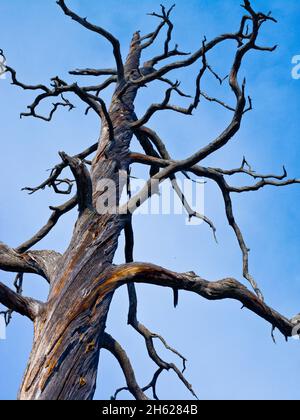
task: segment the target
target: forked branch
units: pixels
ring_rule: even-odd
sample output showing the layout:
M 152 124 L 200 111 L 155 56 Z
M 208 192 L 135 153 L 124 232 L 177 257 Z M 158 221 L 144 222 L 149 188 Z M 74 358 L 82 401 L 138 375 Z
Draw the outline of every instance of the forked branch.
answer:
M 50 176 L 42 183 L 36 187 L 27 187 L 22 190 L 27 191 L 30 193 L 28 194 L 33 194 L 39 190 L 43 190 L 47 187 L 54 187 L 55 182 L 56 182 L 64 169 L 68 167 L 68 164 L 64 162 L 61 162 L 52 169 L 51 172 Z M 79 159 L 83 161 L 93 153 L 97 151 L 98 145 L 98 143 L 96 143 L 91 146 L 82 152 L 74 156 L 73 155 L 73 159 Z
M 114 397 L 115 400 L 117 396 L 122 390 L 126 390 L 130 392 L 136 400 L 148 400 L 147 396 L 144 393 L 137 383 L 134 371 L 130 361 L 125 351 L 122 347 L 113 337 L 106 333 L 105 332 L 102 343 L 102 347 L 110 352 L 117 360 L 124 374 L 126 380 L 127 386 L 126 388 L 123 388 L 117 391 Z
M 61 8 L 65 14 L 78 23 L 87 29 L 98 34 L 108 40 L 111 44 L 113 48 L 113 53 L 115 58 L 117 69 L 118 77 L 119 81 L 123 80 L 124 76 L 124 70 L 122 58 L 121 53 L 120 43 L 110 32 L 99 26 L 94 25 L 87 20 L 87 18 L 83 18 L 78 15 L 68 8 L 64 0 L 58 0 L 57 3 Z
M 55 226 L 61 217 L 69 212 L 75 208 L 78 202 L 77 200 L 77 196 L 74 197 L 62 205 L 57 207 L 51 206 L 50 209 L 52 213 L 49 219 L 45 225 L 31 238 L 19 246 L 16 250 L 19 253 L 23 253 L 27 251 L 42 240 L 42 239 L 46 237 Z
M 170 346 L 168 344 L 164 338 L 158 334 L 153 333 L 144 325 L 138 320 L 138 300 L 136 290 L 134 283 L 130 283 L 126 286 L 128 287 L 129 303 L 128 324 L 144 339 L 148 354 L 151 359 L 157 366 L 159 370 L 155 373 L 150 385 L 144 388 L 143 391 L 145 391 L 152 387 L 154 399 L 158 399 L 156 391 L 156 385 L 160 375 L 165 371 L 173 371 L 188 390 L 191 392 L 193 396 L 197 398 L 192 386 L 186 379 L 184 375 L 187 359 L 176 350 Z M 133 262 L 134 236 L 131 218 L 129 218 L 125 228 L 125 255 L 127 264 Z M 162 342 L 165 348 L 181 359 L 183 363 L 183 370 L 181 371 L 175 364 L 164 361 L 159 355 L 155 347 L 154 340 L 156 339 Z M 178 290 L 174 287 L 174 298 L 175 306 L 177 306 L 178 300 Z M 119 390 L 116 395 L 121 391 Z
M 216 300 L 232 299 L 241 303 L 246 308 L 268 322 L 275 328 L 276 328 L 287 338 L 293 336 L 296 324 L 270 307 L 238 281 L 232 278 L 228 278 L 218 281 L 210 282 L 198 276 L 194 272 L 184 273 L 177 273 L 155 265 L 146 263 L 133 263 L 119 266 L 111 270 L 107 274 L 105 282 L 107 290 L 115 290 L 122 285 L 133 283 L 150 284 L 163 287 L 176 288 L 179 290 L 195 293 L 202 297 L 211 301 Z
M 25 253 L 20 253 L 4 244 L 5 243 L 0 242 L 0 269 L 7 272 L 20 273 L 31 273 L 39 275 L 43 277 L 50 282 L 54 271 L 55 265 L 61 257 L 61 255 L 53 251 L 33 251 Z

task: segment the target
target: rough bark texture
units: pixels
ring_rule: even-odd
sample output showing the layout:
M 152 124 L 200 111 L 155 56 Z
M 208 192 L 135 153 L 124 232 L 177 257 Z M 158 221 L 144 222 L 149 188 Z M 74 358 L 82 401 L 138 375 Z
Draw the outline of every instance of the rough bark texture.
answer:
M 252 109 L 252 98 L 245 98 L 246 82 L 239 83 L 239 74 L 244 57 L 250 50 L 273 51 L 276 47 L 262 47 L 257 44 L 260 29 L 265 22 L 276 22 L 272 15 L 255 12 L 248 0 L 244 0 L 243 7 L 247 13 L 242 18 L 238 31 L 219 36 L 209 42 L 205 39 L 197 52 L 189 54 L 170 48 L 174 26 L 169 18 L 173 8 L 169 10 L 161 5 L 161 14 L 152 13 L 161 22 L 153 33 L 142 36 L 137 31 L 133 36 L 126 62 L 123 64 L 119 41 L 106 30 L 77 15 L 68 8 L 64 0 L 58 0 L 57 4 L 65 14 L 84 27 L 111 42 L 117 69 L 80 69 L 70 72 L 72 75 L 111 76 L 100 85 L 80 87 L 77 83 L 69 84 L 57 77 L 52 79 L 51 88 L 44 85 L 27 85 L 19 81 L 13 68 L 6 66 L 5 71 L 11 75 L 12 84 L 26 90 L 39 91 L 39 95 L 21 116 L 32 116 L 49 122 L 59 107 L 72 110 L 75 106 L 63 95 L 67 93 L 77 96 L 102 122 L 99 142 L 72 158 L 61 151 L 62 162 L 55 167 L 47 180 L 37 187 L 25 189 L 31 194 L 50 186 L 57 194 L 71 194 L 74 181 L 59 178 L 65 168 L 70 167 L 75 179 L 77 190 L 75 197 L 58 207 L 50 207 L 53 212 L 48 222 L 30 239 L 14 250 L 0 242 L 0 270 L 17 273 L 15 284 L 17 293 L 0 282 L 0 303 L 7 307 L 6 320 L 10 320 L 12 310 L 28 317 L 34 322 L 34 341 L 31 355 L 18 396 L 19 400 L 91 400 L 94 395 L 101 348 L 110 351 L 118 361 L 125 376 L 127 386 L 117 391 L 115 397 L 122 391 L 129 391 L 136 399 L 147 400 L 146 391 L 153 390 L 153 397 L 157 399 L 156 385 L 160 375 L 165 370 L 174 372 L 195 398 L 195 392 L 178 367 L 161 359 L 154 345 L 156 339 L 183 361 L 184 371 L 187 360 L 157 334 L 153 333 L 137 319 L 137 294 L 133 283 L 144 283 L 171 288 L 174 292 L 174 306 L 178 305 L 178 290 L 192 292 L 208 300 L 229 299 L 238 300 L 247 308 L 276 328 L 287 338 L 300 332 L 298 315 L 290 321 L 267 305 L 249 269 L 249 250 L 234 215 L 231 194 L 256 191 L 268 185 L 278 187 L 300 183 L 298 179 L 287 179 L 286 169 L 282 175 L 265 175 L 254 172 L 244 157 L 241 167 L 231 170 L 202 166 L 202 161 L 229 143 L 239 129 L 246 113 Z M 191 180 L 190 176 L 205 178 L 216 183 L 224 202 L 227 220 L 235 235 L 242 254 L 242 276 L 251 284 L 255 294 L 238 281 L 230 278 L 211 283 L 192 273 L 176 273 L 149 263 L 134 263 L 134 233 L 132 225 L 132 212 L 158 190 L 150 188 L 153 183 L 157 186 L 169 178 L 189 217 L 201 218 L 216 234 L 214 224 L 205 216 L 192 209 L 181 190 L 176 178 L 179 172 Z M 201 97 L 234 113 L 230 123 L 219 136 L 184 160 L 173 160 L 163 140 L 151 129 L 145 126 L 155 113 L 166 110 L 189 115 L 198 108 Z M 149 384 L 142 389 L 138 384 L 129 358 L 120 344 L 106 332 L 106 322 L 114 292 L 123 285 L 128 286 L 130 304 L 128 322 L 145 341 L 149 356 L 158 368 Z M 226 41 L 238 43 L 228 80 L 230 88 L 236 101 L 235 106 L 229 106 L 219 99 L 209 97 L 202 89 L 202 77 L 209 72 L 220 84 L 224 82 L 207 62 L 207 55 L 212 49 Z M 78 217 L 68 249 L 61 255 L 53 251 L 30 251 L 38 243 L 50 232 L 61 217 L 78 205 Z M 185 99 L 190 97 L 181 91 L 178 84 L 164 77 L 172 71 L 190 66 L 201 60 L 201 68 L 196 79 L 196 90 L 191 105 L 186 108 L 169 104 L 174 92 Z M 142 118 L 137 118 L 134 105 L 138 90 L 156 81 L 169 85 L 163 102 L 151 105 Z M 42 276 L 50 283 L 49 299 L 44 303 L 22 296 L 23 273 L 32 273 Z M 142 164 L 150 166 L 150 177 L 144 189 L 134 197 L 131 196 L 129 174 L 131 164 Z M 163 53 L 141 64 L 141 54 L 153 44 L 164 27 L 168 29 Z M 114 266 L 113 262 L 121 231 L 125 232 L 126 247 L 125 251 L 126 265 Z M 253 185 L 241 187 L 231 186 L 226 178 L 241 173 L 258 182 Z M 48 117 L 37 114 L 37 108 L 44 99 L 61 97 L 60 102 L 55 103 Z M 109 203 L 115 199 L 115 211 L 109 211 L 104 214 L 97 210 L 99 200 L 104 197 Z M 116 85 L 109 108 L 100 97 L 101 92 L 112 84 Z M 129 149 L 134 134 L 146 154 L 131 153 Z M 156 69 L 162 61 L 176 56 L 189 56 L 179 61 L 173 62 Z M 130 201 L 124 206 L 120 206 L 120 197 L 126 186 Z M 91 163 L 86 160 L 92 153 L 97 153 Z M 109 181 L 115 186 L 116 192 L 107 188 Z M 1 49 L 0 57 L 5 59 Z

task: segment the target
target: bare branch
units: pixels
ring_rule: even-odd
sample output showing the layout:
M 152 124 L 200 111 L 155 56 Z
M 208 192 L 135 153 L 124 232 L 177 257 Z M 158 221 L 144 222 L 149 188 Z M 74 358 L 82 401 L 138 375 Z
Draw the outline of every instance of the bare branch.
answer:
M 141 50 L 143 50 L 149 47 L 154 43 L 158 36 L 161 31 L 165 25 L 165 22 L 161 22 L 155 31 L 151 33 L 141 37 L 141 41 L 144 41 L 146 38 L 147 40 L 148 41 L 141 45 Z
M 165 98 L 161 104 L 154 104 L 150 106 L 143 117 L 139 120 L 132 124 L 132 127 L 136 129 L 146 124 L 157 111 L 166 110 L 170 110 L 178 112 L 187 115 L 192 115 L 193 111 L 198 107 L 200 100 L 201 94 L 201 90 L 200 86 L 202 78 L 207 68 L 207 63 L 205 54 L 203 54 L 202 61 L 203 64 L 196 79 L 196 89 L 194 99 L 191 105 L 187 108 L 180 107 L 169 104 L 171 97 L 172 92 L 175 91 L 182 96 L 186 96 L 179 89 L 180 84 L 178 81 L 173 84 L 167 79 L 162 78 L 158 79 L 172 85 L 166 92 Z M 205 46 L 205 39 L 203 42 L 203 46 Z
M 30 273 L 37 274 L 45 278 L 50 283 L 57 261 L 61 258 L 61 255 L 53 251 L 33 251 L 25 253 L 21 253 L 15 250 L 0 242 L 0 270 L 17 273 Z
M 280 187 L 292 185 L 300 183 L 300 179 L 289 179 L 285 181 L 276 181 L 268 179 L 262 179 L 262 180 L 255 184 L 256 185 L 239 187 L 228 186 L 228 190 L 231 192 L 236 193 L 250 192 L 257 191 L 265 187 L 266 186 L 271 186 Z
M 27 117 L 31 116 L 49 122 L 51 121 L 53 116 L 59 107 L 67 107 L 70 111 L 75 108 L 71 102 L 62 95 L 65 93 L 74 93 L 100 116 L 101 118 L 104 117 L 110 131 L 110 135 L 113 136 L 113 130 L 105 103 L 99 96 L 100 92 L 111 84 L 116 81 L 115 75 L 110 78 L 101 84 L 96 86 L 80 87 L 75 83 L 69 85 L 58 77 L 51 78 L 53 90 L 43 85 L 27 85 L 18 81 L 16 77 L 16 71 L 10 67 L 5 66 L 5 71 L 10 73 L 12 77 L 12 84 L 20 87 L 25 90 L 44 90 L 42 94 L 38 95 L 32 104 L 28 106 L 29 112 L 21 113 L 20 117 Z M 37 114 L 36 109 L 44 99 L 61 96 L 62 102 L 52 103 L 53 107 L 48 117 Z M 5 60 L 5 57 L 2 50 L 0 50 L 0 54 Z M 96 96 L 88 92 L 96 91 Z
M 166 38 L 165 45 L 165 53 L 167 53 L 169 49 L 169 44 L 171 40 L 173 28 L 173 25 L 169 18 L 175 6 L 174 4 L 168 11 L 167 11 L 165 7 L 161 4 L 162 15 L 160 15 L 154 12 L 153 13 L 149 13 L 148 15 L 160 18 L 162 20 L 155 31 L 149 34 L 142 37 L 141 36 L 141 41 L 148 39 L 148 41 L 141 45 L 141 49 L 143 50 L 147 48 L 153 44 L 164 27 L 166 25 L 168 25 L 167 40 Z
M 100 92 L 114 81 L 114 79 L 109 80 L 100 85 L 80 88 L 77 83 L 69 85 L 57 76 L 52 79 L 52 88 L 37 96 L 32 104 L 28 106 L 29 112 L 27 113 L 22 113 L 20 116 L 30 117 L 31 116 L 41 119 L 48 122 L 51 121 L 54 114 L 60 106 L 67 107 L 71 110 L 74 109 L 74 105 L 62 95 L 66 93 L 73 93 L 88 105 L 88 109 L 92 108 L 96 113 L 104 122 L 108 126 L 110 138 L 114 138 L 113 126 L 105 103 L 99 96 Z M 48 117 L 45 117 L 37 114 L 36 110 L 41 103 L 46 99 L 56 97 L 60 96 L 64 102 L 53 103 L 53 107 Z M 96 95 L 92 94 L 93 91 L 96 91 Z
M 21 295 L 14 292 L 9 288 L 2 283 L 0 283 L 0 303 L 7 307 L 10 311 L 14 311 L 22 315 L 27 317 L 31 320 L 34 321 L 38 315 L 42 312 L 44 305 L 43 303 L 33 299 L 21 296 Z
M 246 10 L 250 13 L 250 16 L 243 16 L 238 32 L 234 33 L 227 33 L 219 36 L 207 43 L 201 48 L 185 60 L 171 63 L 164 66 L 161 69 L 157 70 L 138 80 L 133 81 L 133 83 L 141 86 L 163 77 L 168 73 L 174 70 L 190 66 L 218 45 L 228 40 L 233 40 L 237 41 L 239 47 L 241 47 L 239 51 L 242 51 L 243 47 L 243 41 L 250 40 L 251 48 L 256 49 L 262 49 L 256 46 L 256 41 L 259 30 L 264 22 L 269 21 L 276 22 L 276 20 L 270 16 L 267 16 L 261 13 L 255 13 L 251 7 L 245 6 Z M 244 31 L 247 20 L 251 20 L 253 23 L 253 32 L 245 36 Z M 261 47 L 265 51 L 273 51 L 276 47 L 267 48 L 269 47 Z
M 147 156 L 151 156 L 159 158 L 160 156 L 156 151 L 153 146 L 151 141 L 149 140 L 147 135 L 139 130 L 135 130 L 135 135 L 140 144 Z M 159 171 L 158 167 L 156 165 L 152 165 L 150 171 L 150 175 L 151 177 L 157 174 Z
M 117 75 L 117 69 L 92 69 L 88 68 L 86 69 L 77 69 L 69 72 L 70 75 L 85 76 L 96 76 L 96 77 L 104 75 Z
M 183 362 L 183 372 L 185 369 L 187 360 L 177 351 L 168 345 L 167 343 L 160 335 L 153 333 L 146 327 L 138 321 L 137 316 L 137 297 L 135 287 L 133 283 L 129 283 L 128 286 L 130 302 L 130 307 L 128 319 L 128 324 L 130 325 L 144 338 L 147 349 L 149 356 L 152 360 L 161 370 L 174 371 L 178 377 L 188 389 L 196 399 L 197 397 L 192 387 L 185 378 L 182 372 L 178 369 L 176 365 L 166 362 L 160 358 L 155 348 L 154 343 L 154 339 L 159 339 L 167 349 L 178 356 Z M 175 286 L 172 290 L 178 290 Z
M 123 388 L 127 390 L 134 396 L 135 400 L 148 400 L 147 396 L 144 393 L 137 383 L 134 371 L 130 361 L 125 351 L 117 341 L 112 337 L 109 334 L 105 333 L 103 339 L 102 344 L 102 348 L 107 350 L 117 359 L 124 374 L 126 380 L 127 388 Z M 121 391 L 117 391 L 114 399 L 116 399 L 117 394 Z
M 179 93 L 179 96 L 187 98 L 191 98 L 191 96 L 186 94 L 177 87 L 174 87 L 174 92 L 175 90 L 178 95 Z M 175 86 L 175 83 L 170 80 L 166 78 L 160 78 L 159 81 L 161 81 L 167 84 L 172 87 Z
M 253 185 L 248 186 L 236 187 L 229 185 L 225 182 L 225 187 L 229 193 L 238 193 L 258 191 L 266 186 L 271 186 L 280 187 L 292 185 L 300 183 L 300 179 L 286 179 L 288 175 L 285 167 L 283 167 L 283 172 L 281 175 L 271 174 L 263 174 L 254 172 L 244 157 L 241 167 L 234 169 L 230 170 L 226 170 L 219 168 L 207 168 L 212 172 L 217 172 L 222 175 L 228 176 L 232 176 L 238 174 L 243 174 L 249 176 L 255 180 L 260 179 L 260 181 Z M 221 176 L 219 179 L 223 179 Z
M 137 131 L 144 134 L 145 135 L 150 139 L 157 149 L 160 155 L 163 159 L 171 160 L 171 156 L 170 156 L 166 147 L 163 141 L 155 131 L 145 126 L 143 126 L 138 128 L 135 132 Z
M 138 307 L 138 300 L 135 285 L 131 283 L 126 286 L 128 287 L 129 303 L 128 324 L 144 338 L 146 346 L 149 356 L 152 360 L 159 368 L 160 373 L 165 370 L 169 371 L 171 370 L 175 372 L 179 378 L 192 394 L 193 396 L 197 398 L 192 387 L 185 378 L 183 374 L 186 368 L 187 359 L 176 350 L 169 346 L 164 338 L 157 334 L 152 333 L 149 329 L 139 322 L 137 317 Z M 160 358 L 155 348 L 154 339 L 159 339 L 165 347 L 166 349 L 175 354 L 183 361 L 183 373 L 178 369 L 176 365 L 166 362 Z M 133 255 L 134 241 L 134 235 L 132 225 L 132 218 L 130 215 L 125 226 L 125 255 L 127 263 L 132 263 L 134 259 Z M 158 400 L 155 388 L 159 376 L 155 374 L 150 386 L 143 389 L 146 390 L 151 387 L 153 390 L 154 398 Z M 178 301 L 178 289 L 174 288 L 174 303 L 176 308 Z M 153 382 L 155 377 L 157 379 Z
M 195 293 L 208 300 L 219 300 L 230 299 L 239 301 L 246 308 L 253 312 L 276 328 L 287 338 L 292 336 L 295 325 L 288 319 L 271 308 L 243 285 L 235 279 L 229 278 L 214 282 L 210 282 L 198 276 L 192 272 L 182 274 L 173 272 L 161 267 L 146 263 L 133 263 L 119 266 L 112 269 L 107 275 L 105 282 L 109 290 L 115 290 L 119 287 L 125 284 L 136 283 L 150 284 L 164 287 L 168 287 Z
M 60 152 L 59 154 L 65 164 L 68 164 L 76 180 L 77 188 L 77 201 L 79 209 L 80 215 L 87 209 L 93 209 L 93 201 L 92 197 L 93 191 L 91 179 L 90 174 L 83 162 L 79 159 L 75 159 L 69 156 L 65 152 Z
M 54 182 L 53 187 L 55 193 L 63 195 L 70 195 L 73 189 L 74 180 L 70 180 L 66 178 L 67 179 L 58 179 Z M 58 187 L 62 185 L 66 185 L 67 189 L 61 189 Z
M 223 175 L 220 173 L 221 169 L 206 168 L 198 166 L 192 166 L 187 170 L 200 177 L 205 177 L 210 179 L 217 183 L 222 193 L 224 201 L 227 219 L 235 234 L 242 252 L 243 260 L 243 276 L 248 280 L 259 297 L 263 300 L 263 296 L 256 282 L 249 272 L 249 251 L 240 228 L 236 222 L 233 212 L 232 200 L 230 195 L 232 192 L 239 193 L 251 191 L 256 191 L 267 185 L 275 186 L 277 187 L 298 184 L 300 180 L 292 179 L 281 182 L 282 176 L 276 176 L 280 181 L 273 181 L 265 178 L 253 186 L 239 188 L 228 185 L 225 180 Z M 131 159 L 136 162 L 163 167 L 168 167 L 172 166 L 174 161 L 166 159 L 159 159 L 147 156 L 136 154 L 132 154 Z M 149 181 L 147 185 L 138 196 L 132 198 L 128 203 L 127 207 L 129 210 L 134 208 L 134 204 L 138 201 L 142 204 L 155 190 L 151 189 L 151 181 Z M 160 177 L 161 172 L 153 178 L 159 177 L 161 183 L 162 181 Z M 287 175 L 285 168 L 284 170 L 283 178 Z M 252 174 L 252 171 L 245 171 L 249 174 Z M 125 212 L 125 209 L 120 210 Z
M 98 34 L 102 36 L 110 42 L 112 46 L 117 68 L 118 77 L 119 81 L 123 80 L 124 76 L 124 69 L 123 64 L 120 47 L 120 42 L 109 32 L 103 28 L 95 25 L 89 22 L 86 18 L 82 18 L 72 11 L 67 7 L 64 0 L 58 0 L 57 3 L 62 9 L 65 14 L 83 26 L 87 29 Z
M 70 111 L 74 109 L 75 107 L 72 103 L 61 95 L 62 102 L 52 103 L 53 107 L 48 117 L 43 116 L 36 113 L 36 108 L 38 104 L 35 102 L 31 105 L 28 106 L 29 112 L 26 113 L 24 112 L 20 114 L 20 118 L 25 117 L 29 117 L 31 116 L 44 121 L 48 122 L 52 121 L 52 118 L 55 113 L 59 107 L 67 107 Z
M 153 81 L 162 77 L 171 71 L 181 68 L 190 66 L 196 62 L 200 58 L 205 54 L 211 50 L 216 46 L 221 43 L 228 40 L 234 40 L 238 42 L 238 46 L 241 47 L 239 51 L 243 51 L 243 41 L 246 39 L 250 40 L 251 48 L 258 49 L 255 43 L 258 35 L 258 32 L 261 26 L 266 20 L 270 20 L 276 23 L 276 20 L 270 17 L 266 18 L 266 16 L 260 13 L 256 14 L 252 9 L 251 17 L 247 16 L 242 18 L 240 28 L 238 32 L 234 33 L 229 33 L 221 35 L 206 44 L 187 59 L 182 61 L 177 61 L 177 62 L 168 64 L 155 72 L 146 76 L 141 80 L 137 80 L 133 83 L 140 84 L 145 84 Z M 243 33 L 245 25 L 246 19 L 251 19 L 253 23 L 253 33 L 246 36 Z M 272 47 L 267 51 L 272 51 L 277 47 Z
M 78 201 L 77 200 L 77 195 L 70 200 L 62 205 L 58 207 L 49 207 L 53 211 L 47 223 L 30 239 L 15 249 L 19 253 L 23 253 L 27 251 L 42 240 L 44 238 L 45 238 L 57 223 L 60 217 L 74 209 L 77 205 Z
M 245 93 L 245 79 L 241 88 L 238 81 L 238 74 L 241 67 L 242 60 L 247 53 L 251 50 L 258 35 L 258 29 L 253 34 L 249 42 L 241 47 L 236 53 L 229 79 L 230 86 L 237 100 L 237 102 L 233 118 L 231 122 L 220 136 L 219 136 L 209 144 L 188 158 L 172 165 L 153 178 L 156 180 L 160 180 L 165 179 L 179 171 L 185 170 L 190 167 L 193 166 L 213 153 L 226 145 L 239 130 L 244 113 L 246 104 Z M 199 78 L 201 81 L 201 72 L 205 71 L 206 63 L 205 53 L 203 56 L 203 67 L 198 76 L 195 103 L 196 104 L 200 96 Z M 149 109 L 145 116 L 134 127 L 138 127 L 150 118 L 157 108 L 157 106 Z M 168 103 L 172 90 L 170 91 L 162 105 L 164 105 Z M 204 41 L 203 51 L 205 51 L 205 43 Z
M 150 389 L 152 389 L 153 394 L 153 398 L 158 401 L 159 399 L 157 395 L 157 390 L 156 392 L 157 384 L 158 380 L 160 376 L 164 371 L 164 369 L 160 368 L 155 372 L 155 373 L 152 380 L 151 381 L 143 390 L 145 392 L 149 390 Z
M 23 293 L 23 289 L 24 273 L 18 273 L 16 276 L 14 283 L 14 286 L 18 295 L 22 295 Z M 0 315 L 4 315 L 6 326 L 8 326 L 12 320 L 13 310 L 11 309 L 6 310 L 8 311 L 0 312 Z
M 83 90 L 87 92 L 89 92 L 94 91 L 97 98 L 99 98 L 100 92 L 101 92 L 114 83 L 117 83 L 117 77 L 115 76 L 111 76 L 102 83 L 98 85 L 84 87 Z
M 142 127 L 135 130 L 135 133 L 140 143 L 148 157 L 152 157 L 157 158 L 162 157 L 167 160 L 172 160 L 163 142 L 156 133 L 146 127 Z M 216 234 L 216 229 L 212 221 L 207 217 L 193 210 L 190 206 L 179 186 L 175 174 L 169 177 L 174 190 L 178 196 L 186 211 L 190 220 L 195 217 L 203 221 L 209 225 L 213 232 L 215 240 L 217 241 Z M 155 176 L 159 172 L 157 164 L 151 165 L 150 176 Z M 153 148 L 149 139 L 153 142 L 159 152 L 160 156 L 155 151 Z M 175 297 L 175 308 L 177 305 L 177 300 Z M 138 163 L 144 163 L 143 161 Z M 134 157 L 131 155 L 132 159 Z
M 164 47 L 164 52 L 166 56 L 168 55 L 169 51 L 169 47 L 172 37 L 172 35 L 174 27 L 173 23 L 171 22 L 169 18 L 171 13 L 175 6 L 174 4 L 167 12 L 164 6 L 160 6 L 162 7 L 162 16 L 168 26 L 167 36 Z
M 188 215 L 190 222 L 192 218 L 197 218 L 208 224 L 211 229 L 212 229 L 216 243 L 217 241 L 216 232 L 216 228 L 213 223 L 207 216 L 203 215 L 198 212 L 193 210 L 187 200 L 185 196 L 181 190 L 179 186 L 175 176 L 173 175 L 171 179 L 172 186 L 179 198 Z
M 226 102 L 220 100 L 216 98 L 210 97 L 206 92 L 202 91 L 201 92 L 201 96 L 203 96 L 206 100 L 210 102 L 214 102 L 233 112 L 235 112 L 235 109 L 229 105 L 225 103 Z
M 190 53 L 186 53 L 178 50 L 178 46 L 177 44 L 173 50 L 169 50 L 160 55 L 156 56 L 150 60 L 149 60 L 144 63 L 144 67 L 154 68 L 159 62 L 175 56 L 186 56 L 190 55 Z
M 191 114 L 191 110 L 171 105 L 169 103 L 171 96 L 172 92 L 177 90 L 180 85 L 177 81 L 173 86 L 166 91 L 165 96 L 165 97 L 162 103 L 156 104 L 152 104 L 146 112 L 144 116 L 137 121 L 131 124 L 132 128 L 136 129 L 146 124 L 156 112 L 164 110 L 172 110 L 180 113 L 187 114 Z
M 225 181 L 223 177 L 218 177 L 214 179 L 220 188 L 223 195 L 225 205 L 225 209 L 227 218 L 229 224 L 232 228 L 235 234 L 242 252 L 243 258 L 243 275 L 245 279 L 249 281 L 253 289 L 261 300 L 264 300 L 263 295 L 258 286 L 254 278 L 249 272 L 249 254 L 250 250 L 247 246 L 240 228 L 235 219 L 233 211 L 233 207 L 230 192 Z
M 34 85 L 28 85 L 21 82 L 17 79 L 17 75 L 15 70 L 9 66 L 5 65 L 5 72 L 11 74 L 12 84 L 21 88 L 24 90 L 42 90 L 45 92 L 49 92 L 49 88 L 46 86 L 42 84 Z M 1 56 L 6 63 L 6 58 L 3 52 L 4 51 L 0 49 L 0 58 Z
M 232 176 L 238 174 L 243 174 L 248 175 L 254 179 L 273 179 L 280 180 L 280 181 L 284 180 L 287 176 L 288 175 L 285 167 L 283 167 L 283 171 L 282 175 L 270 174 L 260 174 L 253 170 L 247 161 L 245 157 L 244 156 L 242 163 L 240 167 L 235 169 L 227 170 L 219 168 L 211 168 L 223 175 L 230 176 Z
M 54 187 L 55 182 L 59 179 L 58 178 L 62 172 L 68 165 L 67 163 L 62 162 L 54 167 L 51 171 L 51 175 L 48 179 L 38 186 L 33 188 L 27 187 L 22 190 L 27 191 L 29 191 L 29 194 L 33 194 L 39 190 L 43 190 L 47 187 Z M 91 146 L 82 152 L 72 157 L 76 159 L 84 160 L 93 153 L 97 151 L 98 145 L 98 143 L 96 143 Z

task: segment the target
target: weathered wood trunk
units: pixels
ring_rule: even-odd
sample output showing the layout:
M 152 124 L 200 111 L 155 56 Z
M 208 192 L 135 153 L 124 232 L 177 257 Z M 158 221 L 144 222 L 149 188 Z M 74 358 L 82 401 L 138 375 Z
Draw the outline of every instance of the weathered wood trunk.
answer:
M 101 280 L 101 276 L 112 265 L 120 234 L 124 226 L 124 217 L 114 214 L 99 214 L 93 209 L 86 209 L 81 215 L 76 224 L 70 245 L 58 264 L 51 282 L 51 287 L 46 310 L 35 320 L 34 341 L 31 356 L 19 394 L 19 399 L 26 400 L 88 400 L 93 398 L 95 390 L 100 351 L 108 313 L 113 295 L 112 291 L 106 288 L 105 281 Z M 94 208 L 101 191 L 96 189 L 99 181 L 104 179 L 113 180 L 120 194 L 124 187 L 119 174 L 128 171 L 128 155 L 132 132 L 129 125 L 135 118 L 133 105 L 136 94 L 136 87 L 130 87 L 120 101 L 118 93 L 122 87 L 123 81 L 117 85 L 109 111 L 114 130 L 114 141 L 110 142 L 107 124 L 103 125 L 97 154 L 93 162 L 91 174 L 93 187 Z M 125 67 L 125 79 L 130 77 L 139 69 L 140 49 L 139 35 L 135 33 Z

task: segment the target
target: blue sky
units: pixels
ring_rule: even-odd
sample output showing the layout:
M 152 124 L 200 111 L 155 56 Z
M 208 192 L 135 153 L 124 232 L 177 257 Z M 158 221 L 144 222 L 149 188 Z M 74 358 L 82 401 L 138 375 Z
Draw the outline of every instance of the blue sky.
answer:
M 173 310 L 171 291 L 145 286 L 139 288 L 139 317 L 150 329 L 161 334 L 189 360 L 187 376 L 201 399 L 300 399 L 300 371 L 299 341 L 286 342 L 278 335 L 277 346 L 272 343 L 270 326 L 233 302 L 207 302 L 194 295 L 181 294 L 179 309 Z M 260 171 L 280 171 L 284 163 L 292 177 L 299 176 L 300 143 L 298 129 L 300 82 L 291 78 L 292 56 L 300 54 L 299 35 L 300 6 L 298 0 L 253 0 L 253 6 L 266 12 L 271 10 L 280 23 L 266 26 L 261 42 L 280 45 L 275 54 L 253 52 L 245 62 L 241 73 L 247 77 L 247 88 L 253 99 L 254 111 L 246 115 L 241 131 L 229 145 L 206 162 L 209 166 L 237 167 L 245 155 L 254 168 Z M 19 115 L 32 100 L 33 95 L 10 86 L 8 80 L 0 80 L 1 171 L 0 239 L 11 246 L 16 246 L 31 236 L 46 221 L 49 214 L 48 206 L 59 203 L 61 199 L 48 190 L 31 197 L 20 191 L 22 187 L 35 185 L 47 177 L 45 170 L 58 163 L 57 151 L 63 150 L 70 154 L 78 152 L 96 140 L 99 132 L 99 123 L 93 115 L 84 118 L 82 105 L 72 113 L 58 112 L 51 124 L 31 119 L 19 120 Z M 113 63 L 110 47 L 105 42 L 64 17 L 55 1 L 19 0 L 0 0 L 1 46 L 6 53 L 8 63 L 18 70 L 19 78 L 30 83 L 47 82 L 55 75 L 68 78 L 67 71 L 77 67 L 110 67 Z M 233 197 L 236 215 L 251 250 L 251 270 L 260 284 L 268 303 L 290 318 L 300 311 L 299 246 L 300 242 L 299 185 L 280 189 L 268 188 L 258 193 Z M 219 245 L 214 242 L 207 226 L 186 226 L 184 218 L 179 216 L 139 216 L 135 218 L 136 240 L 135 260 L 153 262 L 178 271 L 195 271 L 205 278 L 213 280 L 229 275 L 241 279 L 241 255 L 235 239 L 225 219 L 222 200 L 217 189 L 209 183 L 205 187 L 205 214 L 213 219 L 218 229 Z M 177 30 L 174 40 L 185 51 L 195 51 L 206 34 L 208 39 L 220 33 L 237 29 L 241 12 L 239 0 L 178 0 L 174 16 Z M 174 157 L 184 157 L 215 137 L 228 123 L 230 114 L 214 105 L 204 103 L 191 119 L 167 112 L 154 118 L 151 125 L 165 140 Z M 121 41 L 124 56 L 133 32 L 138 29 L 149 33 L 157 22 L 145 14 L 159 9 L 159 0 L 110 0 L 109 4 L 94 0 L 71 0 L 67 3 L 78 12 L 112 31 Z M 32 325 L 25 319 L 16 314 L 7 332 L 7 341 L 0 341 L 0 399 L 14 399 L 29 355 L 32 338 Z M 125 290 L 120 290 L 115 296 L 107 328 L 124 346 L 133 360 L 140 384 L 148 383 L 155 368 L 149 361 L 142 340 L 126 326 L 128 301 Z M 96 399 L 108 399 L 115 389 L 125 384 L 117 363 L 108 354 L 102 353 Z M 65 217 L 39 247 L 63 251 L 68 243 L 76 213 Z M 158 389 L 161 398 L 185 399 L 191 396 L 172 374 L 163 374 Z M 230 44 L 209 57 L 211 64 L 222 74 L 227 74 L 233 50 Z M 163 93 L 159 84 L 139 95 L 136 111 L 140 116 L 150 103 L 161 99 Z M 27 275 L 24 293 L 45 300 L 48 288 L 40 278 Z M 175 74 L 188 92 L 192 91 L 197 67 Z M 233 99 L 227 87 L 220 89 L 211 78 L 206 89 L 209 93 L 218 93 L 229 101 Z M 13 276 L 1 272 L 1 281 L 11 285 Z M 122 240 L 116 261 L 123 262 Z M 158 346 L 163 356 L 170 360 L 175 359 Z M 148 56 L 158 51 L 153 47 Z

